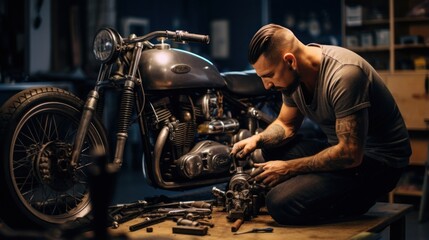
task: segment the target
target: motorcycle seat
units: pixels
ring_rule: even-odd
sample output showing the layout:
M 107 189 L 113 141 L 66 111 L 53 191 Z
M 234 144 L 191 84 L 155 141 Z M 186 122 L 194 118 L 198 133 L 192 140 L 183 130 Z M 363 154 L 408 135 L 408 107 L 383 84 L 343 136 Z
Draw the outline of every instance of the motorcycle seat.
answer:
M 254 70 L 247 70 L 245 71 L 237 71 L 225 72 L 221 73 L 221 74 L 225 81 L 226 86 L 228 90 L 235 94 L 247 96 L 255 96 L 266 95 L 270 93 L 271 91 L 265 89 L 261 79 Z

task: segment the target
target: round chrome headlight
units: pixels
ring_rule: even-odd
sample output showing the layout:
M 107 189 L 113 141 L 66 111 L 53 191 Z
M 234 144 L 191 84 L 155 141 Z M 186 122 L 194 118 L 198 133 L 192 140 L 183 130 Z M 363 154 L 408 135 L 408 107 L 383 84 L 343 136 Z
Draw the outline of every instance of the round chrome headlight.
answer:
M 106 63 L 115 60 L 118 54 L 120 49 L 121 39 L 120 35 L 112 29 L 108 28 L 104 28 L 99 30 L 94 39 L 93 44 L 93 52 L 96 59 L 104 63 Z

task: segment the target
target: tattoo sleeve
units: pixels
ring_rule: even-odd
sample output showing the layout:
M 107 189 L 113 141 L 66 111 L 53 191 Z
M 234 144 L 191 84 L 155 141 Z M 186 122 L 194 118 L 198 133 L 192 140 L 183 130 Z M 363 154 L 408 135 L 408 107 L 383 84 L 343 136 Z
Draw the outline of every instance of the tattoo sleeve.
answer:
M 368 126 L 367 110 L 363 109 L 354 114 L 336 120 L 336 132 L 338 139 L 338 144 L 328 148 L 309 158 L 307 164 L 307 171 L 329 171 L 350 168 L 359 165 L 363 156 L 363 149 L 365 142 L 365 138 Z
M 273 123 L 260 134 L 260 139 L 258 143 L 259 148 L 260 147 L 271 147 L 276 146 L 281 143 L 286 139 L 286 136 L 285 131 L 282 126 L 278 125 L 280 124 Z

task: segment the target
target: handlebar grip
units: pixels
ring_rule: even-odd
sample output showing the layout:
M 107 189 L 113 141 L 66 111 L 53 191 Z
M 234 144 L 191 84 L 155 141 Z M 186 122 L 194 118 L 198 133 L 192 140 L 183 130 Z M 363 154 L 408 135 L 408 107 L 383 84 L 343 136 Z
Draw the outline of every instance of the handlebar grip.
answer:
M 196 42 L 208 44 L 210 42 L 210 38 L 208 35 L 204 35 L 200 34 L 188 33 L 187 31 L 183 31 L 177 30 L 174 34 L 170 34 L 168 35 L 173 35 L 172 37 L 175 41 L 182 42 L 188 42 L 186 41 L 192 42 Z M 173 33 L 173 32 L 169 32 L 172 33 Z

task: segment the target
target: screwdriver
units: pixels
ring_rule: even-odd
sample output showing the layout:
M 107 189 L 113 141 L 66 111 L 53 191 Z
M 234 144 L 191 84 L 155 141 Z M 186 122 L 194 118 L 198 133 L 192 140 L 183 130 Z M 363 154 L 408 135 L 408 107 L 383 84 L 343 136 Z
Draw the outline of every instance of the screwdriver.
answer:
M 250 230 L 246 231 L 239 232 L 235 232 L 234 235 L 236 235 L 248 233 L 256 233 L 260 232 L 269 233 L 273 232 L 273 228 L 269 228 L 269 227 L 267 228 L 254 228 Z

